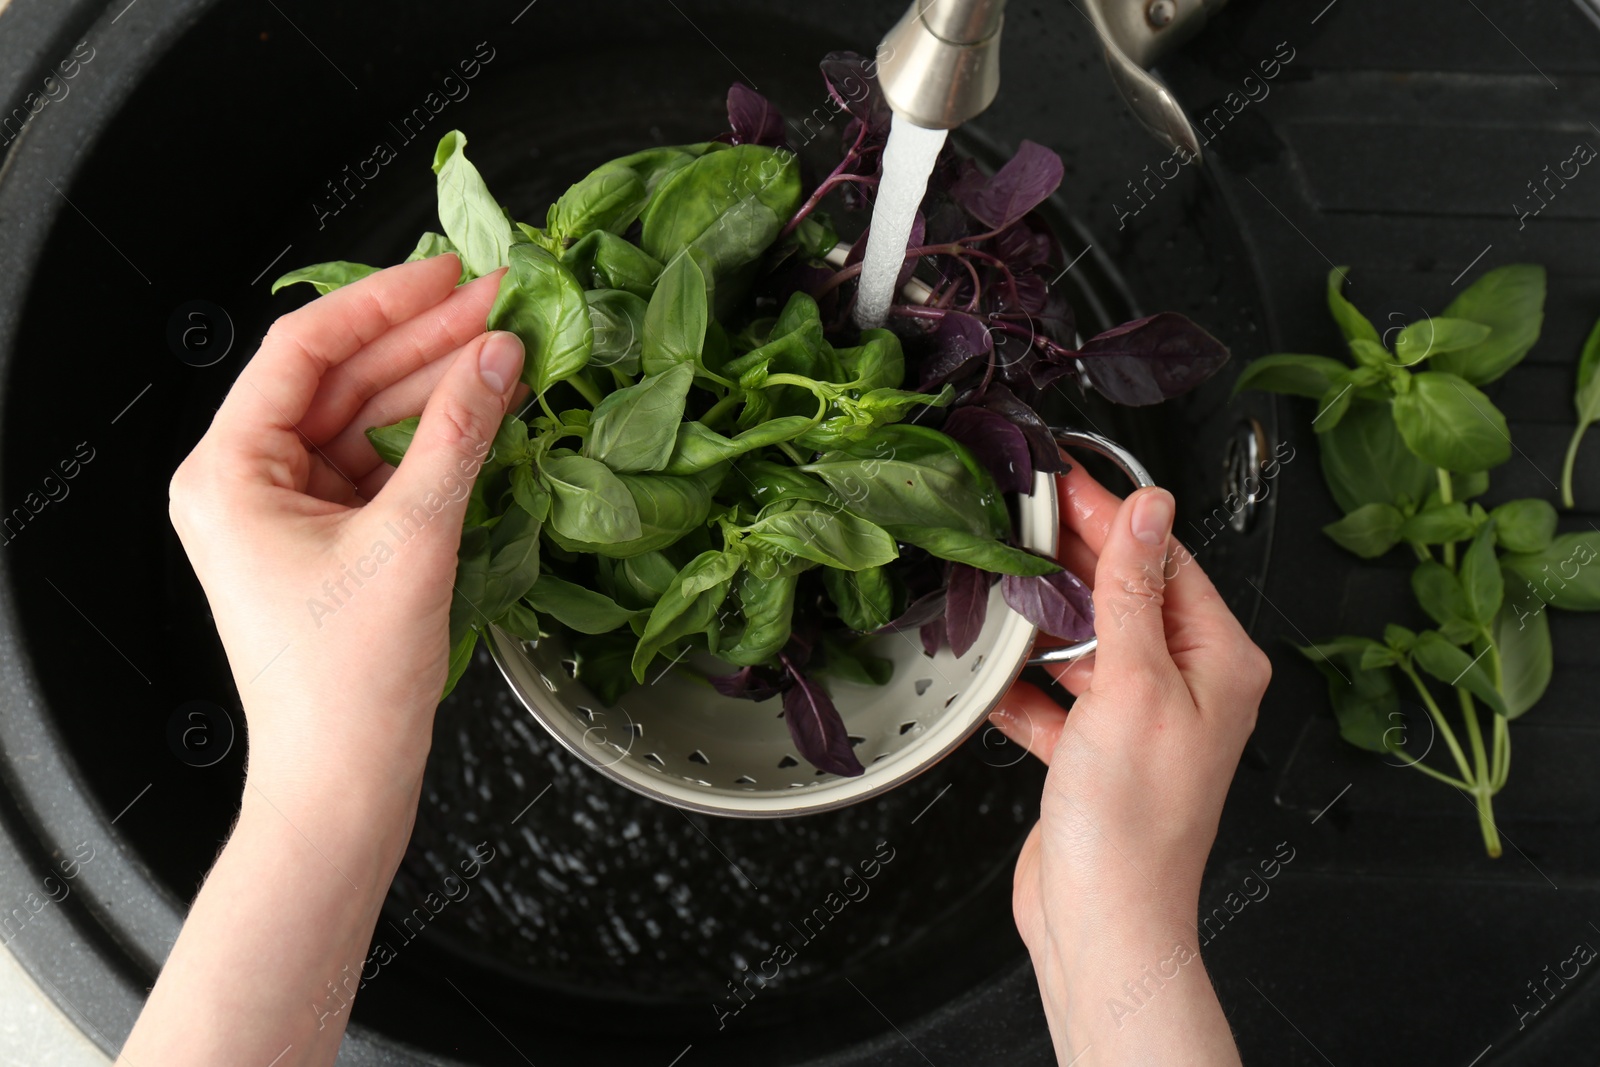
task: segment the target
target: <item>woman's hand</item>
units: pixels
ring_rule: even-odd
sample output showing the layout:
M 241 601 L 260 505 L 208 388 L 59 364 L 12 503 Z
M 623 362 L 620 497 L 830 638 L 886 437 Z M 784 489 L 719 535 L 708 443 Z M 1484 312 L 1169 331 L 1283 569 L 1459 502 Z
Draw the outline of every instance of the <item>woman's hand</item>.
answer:
M 171 517 L 211 605 L 249 724 L 248 770 L 238 823 L 206 881 L 118 1062 L 138 1067 L 247 1063 L 294 1067 L 332 1064 L 364 975 L 374 925 L 414 823 L 434 714 L 447 672 L 447 630 L 460 530 L 468 494 L 517 385 L 524 352 L 515 335 L 482 332 L 497 286 L 492 276 L 457 289 L 458 259 L 443 257 L 388 269 L 332 293 L 276 322 L 224 401 L 207 433 L 171 479 Z M 362 431 L 421 411 L 421 423 L 401 465 L 393 471 L 380 461 Z
M 462 520 L 468 494 L 518 381 L 523 352 L 515 335 L 482 331 L 498 283 L 493 276 L 456 288 L 458 260 L 448 255 L 385 270 L 330 294 L 277 321 L 219 409 L 211 427 L 171 480 L 171 518 L 207 595 L 248 718 L 250 783 L 277 804 L 317 803 L 332 789 L 418 785 L 447 668 L 447 622 Z M 401 467 L 393 470 L 380 460 L 362 431 L 420 413 L 421 425 Z
M 1174 500 L 1163 488 L 1143 489 L 1121 502 L 1078 467 L 1059 479 L 1064 564 L 1093 584 L 1098 648 L 1092 659 L 1051 670 L 1076 699 L 1069 714 L 1037 686 L 1018 682 L 992 717 L 1003 731 L 1050 765 L 1039 822 L 1023 847 L 1016 874 L 1014 902 L 1017 925 L 1034 961 L 1061 1062 L 1236 1064 L 1238 1055 L 1199 958 L 1195 923 L 1201 878 L 1231 779 L 1271 674 L 1268 659 L 1251 641 L 1189 552 L 1171 538 Z

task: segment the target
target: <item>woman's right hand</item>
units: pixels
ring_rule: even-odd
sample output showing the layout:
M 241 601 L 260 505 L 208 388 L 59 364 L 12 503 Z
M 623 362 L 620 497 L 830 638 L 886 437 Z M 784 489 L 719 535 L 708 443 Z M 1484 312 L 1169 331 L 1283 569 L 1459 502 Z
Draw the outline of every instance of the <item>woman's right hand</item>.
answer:
M 1075 698 L 1070 713 L 1032 683 L 1018 682 L 991 718 L 1007 735 L 1050 765 L 1038 823 L 1019 856 L 1014 892 L 1015 921 L 1034 962 L 1060 1062 L 1088 1065 L 1156 1062 L 1215 1065 L 1239 1063 L 1232 1037 L 1198 956 L 1196 921 L 1201 878 L 1229 785 L 1271 674 L 1269 660 L 1246 634 L 1191 554 L 1171 537 L 1175 501 L 1165 489 L 1145 488 L 1121 502 L 1078 466 L 1058 480 L 1063 530 L 1062 562 L 1093 585 L 1098 645 L 1094 658 L 1051 670 Z

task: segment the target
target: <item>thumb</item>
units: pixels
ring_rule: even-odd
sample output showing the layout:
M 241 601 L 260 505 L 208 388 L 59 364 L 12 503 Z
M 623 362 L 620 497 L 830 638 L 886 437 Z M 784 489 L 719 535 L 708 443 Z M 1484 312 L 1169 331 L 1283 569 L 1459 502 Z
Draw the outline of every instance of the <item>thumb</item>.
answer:
M 488 454 L 518 380 L 524 357 L 522 341 L 513 333 L 492 332 L 480 336 L 459 349 L 428 400 L 414 436 L 400 464 L 373 502 L 381 513 L 397 512 L 402 519 L 422 520 L 453 532 L 460 526 L 471 489 Z
M 1166 551 L 1175 513 L 1174 499 L 1166 489 L 1149 486 L 1129 496 L 1114 516 L 1096 565 L 1094 592 L 1097 644 L 1093 689 L 1117 688 L 1139 677 L 1147 681 L 1176 670 L 1168 651 L 1163 616 Z

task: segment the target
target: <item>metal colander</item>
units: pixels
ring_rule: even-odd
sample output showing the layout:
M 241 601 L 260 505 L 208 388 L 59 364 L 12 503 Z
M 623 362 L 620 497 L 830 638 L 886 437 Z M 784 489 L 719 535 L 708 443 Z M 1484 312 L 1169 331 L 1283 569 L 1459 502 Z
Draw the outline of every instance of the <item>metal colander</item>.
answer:
M 1032 654 L 1036 628 L 1009 608 L 995 582 L 984 627 L 967 654 L 957 658 L 947 646 L 929 659 L 915 632 L 881 634 L 872 640 L 871 652 L 894 661 L 894 675 L 886 686 L 863 686 L 830 679 L 827 685 L 866 773 L 850 779 L 814 769 L 795 752 L 777 698 L 759 703 L 725 697 L 702 681 L 670 669 L 607 706 L 575 678 L 576 663 L 560 635 L 530 643 L 494 626 L 487 636 L 488 649 L 504 676 L 535 719 L 575 756 L 618 783 L 653 799 L 707 814 L 753 818 L 787 816 L 838 808 L 873 797 L 919 774 L 954 750 L 982 724 L 1026 664 L 1069 661 L 1093 652 L 1095 640 Z M 1016 536 L 1025 547 L 1054 556 L 1059 528 L 1055 479 L 1036 473 L 1033 495 L 1019 497 Z M 1140 486 L 1154 484 L 1143 467 L 1128 451 L 1096 433 L 1057 430 L 1061 444 L 1102 453 Z M 719 673 L 734 669 L 706 658 L 698 665 Z

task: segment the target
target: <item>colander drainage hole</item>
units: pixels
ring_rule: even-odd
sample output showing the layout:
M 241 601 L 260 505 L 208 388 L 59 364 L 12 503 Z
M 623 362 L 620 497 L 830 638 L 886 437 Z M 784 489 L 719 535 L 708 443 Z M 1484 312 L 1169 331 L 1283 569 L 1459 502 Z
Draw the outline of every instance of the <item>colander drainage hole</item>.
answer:
M 576 706 L 573 710 L 577 713 L 587 722 L 593 723 L 595 718 L 595 713 L 593 709 L 585 706 Z
M 572 658 L 565 658 L 560 661 L 561 665 L 569 678 L 575 680 L 577 676 L 578 664 L 577 660 Z
M 958 692 L 947 699 L 944 703 L 944 707 L 948 708 L 962 695 Z
M 747 775 L 742 775 L 735 780 L 735 784 L 740 785 L 756 785 L 757 781 L 753 778 Z
M 980 654 L 975 659 L 970 669 L 972 673 L 976 673 L 980 668 L 984 661 L 984 655 Z
M 915 691 L 918 696 L 924 695 L 934 682 L 931 678 L 926 678 L 915 681 Z
M 709 765 L 709 760 L 703 752 L 697 749 L 686 757 L 689 761 L 704 765 Z
M 657 754 L 652 752 L 645 755 L 645 760 L 658 769 L 664 768 L 665 764 L 664 760 Z
M 899 728 L 899 734 L 903 736 L 917 729 L 920 724 L 916 721 L 908 721 L 901 724 Z
M 852 735 L 848 735 L 847 739 L 851 747 L 856 747 L 862 744 L 866 740 L 864 737 Z
M 786 769 L 794 767 L 798 765 L 798 761 L 792 757 L 787 755 L 781 759 L 777 765 L 779 769 Z

